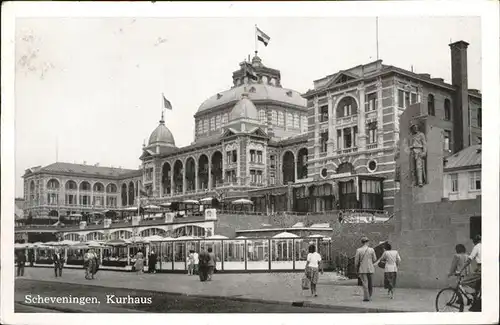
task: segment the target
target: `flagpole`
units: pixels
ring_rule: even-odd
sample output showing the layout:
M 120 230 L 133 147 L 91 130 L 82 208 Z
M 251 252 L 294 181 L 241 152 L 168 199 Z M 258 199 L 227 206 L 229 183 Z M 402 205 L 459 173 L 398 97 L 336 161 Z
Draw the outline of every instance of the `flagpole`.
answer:
M 377 62 L 379 59 L 379 48 L 378 31 L 378 15 L 376 18 L 376 48 Z
M 255 54 L 256 56 L 258 52 L 258 48 L 257 33 L 257 26 L 255 23 L 254 34 L 255 34 L 254 37 L 255 41 L 254 39 L 255 43 Z

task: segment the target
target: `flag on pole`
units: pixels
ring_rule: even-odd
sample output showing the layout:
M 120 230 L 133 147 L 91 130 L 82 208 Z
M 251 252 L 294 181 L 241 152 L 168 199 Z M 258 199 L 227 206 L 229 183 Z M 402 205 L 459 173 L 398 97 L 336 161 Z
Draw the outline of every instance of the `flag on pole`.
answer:
M 245 63 L 244 70 L 245 76 L 252 80 L 258 80 L 258 77 L 254 70 L 252 65 L 249 63 Z
M 165 96 L 163 95 L 165 94 L 162 94 L 163 98 L 164 108 L 170 110 L 172 110 L 172 106 L 169 100 L 167 100 Z
M 267 46 L 270 40 L 270 37 L 265 33 L 257 27 L 256 28 L 256 29 L 257 40 L 261 41 L 267 48 Z

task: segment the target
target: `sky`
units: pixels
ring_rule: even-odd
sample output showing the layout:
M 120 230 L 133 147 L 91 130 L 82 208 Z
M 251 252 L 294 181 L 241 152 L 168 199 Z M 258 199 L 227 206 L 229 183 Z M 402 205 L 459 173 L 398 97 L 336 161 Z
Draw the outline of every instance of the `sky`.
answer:
M 286 18 L 20 18 L 16 19 L 15 120 L 15 135 L 16 197 L 23 197 L 22 176 L 27 168 L 48 165 L 57 161 L 127 168 L 139 168 L 142 145 L 158 124 L 162 109 L 162 92 L 171 101 L 174 110 L 166 112 L 166 125 L 173 133 L 177 146 L 189 145 L 194 139 L 194 114 L 205 99 L 232 86 L 232 72 L 239 68 L 239 63 L 255 51 L 254 24 L 272 37 L 268 46 L 258 45 L 259 55 L 266 66 L 281 70 L 282 86 L 304 93 L 313 87 L 313 81 L 338 71 L 376 60 L 376 17 Z M 379 57 L 384 63 L 421 73 L 427 73 L 450 82 L 451 75 L 449 42 L 461 40 L 470 43 L 468 53 L 469 88 L 481 89 L 481 18 L 465 17 L 385 17 L 378 20 Z

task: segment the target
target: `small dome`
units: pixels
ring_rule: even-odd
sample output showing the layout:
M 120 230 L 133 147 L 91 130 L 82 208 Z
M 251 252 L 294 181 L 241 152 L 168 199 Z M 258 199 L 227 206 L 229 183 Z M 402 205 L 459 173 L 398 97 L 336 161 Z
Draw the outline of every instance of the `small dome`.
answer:
M 230 114 L 229 119 L 231 121 L 240 118 L 245 118 L 249 119 L 258 120 L 258 113 L 257 109 L 251 100 L 249 99 L 247 94 L 243 94 L 242 97 L 236 104 L 232 110 Z
M 166 145 L 175 146 L 175 141 L 173 136 L 170 130 L 166 127 L 164 122 L 163 119 L 162 119 L 157 127 L 152 133 L 150 136 L 148 144 L 149 146 L 154 145 L 160 144 L 161 145 Z

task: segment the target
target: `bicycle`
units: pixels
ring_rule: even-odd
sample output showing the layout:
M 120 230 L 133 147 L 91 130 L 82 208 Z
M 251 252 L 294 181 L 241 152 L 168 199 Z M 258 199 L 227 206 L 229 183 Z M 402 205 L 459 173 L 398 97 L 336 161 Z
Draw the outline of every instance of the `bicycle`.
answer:
M 439 291 L 436 297 L 435 303 L 435 307 L 437 312 L 463 312 L 465 303 L 464 302 L 464 296 L 467 300 L 467 305 L 475 305 L 481 298 L 480 291 L 476 294 L 470 293 L 464 290 L 462 283 L 464 275 L 462 274 L 457 275 L 458 279 L 456 287 L 448 287 L 443 289 Z M 452 310 L 445 310 L 449 307 Z

